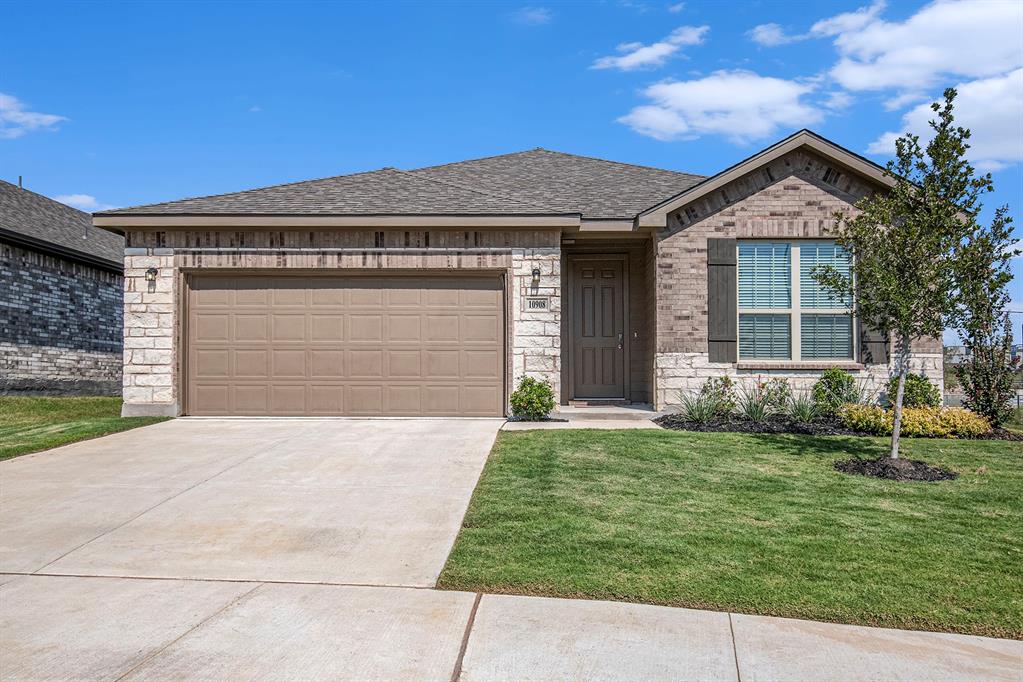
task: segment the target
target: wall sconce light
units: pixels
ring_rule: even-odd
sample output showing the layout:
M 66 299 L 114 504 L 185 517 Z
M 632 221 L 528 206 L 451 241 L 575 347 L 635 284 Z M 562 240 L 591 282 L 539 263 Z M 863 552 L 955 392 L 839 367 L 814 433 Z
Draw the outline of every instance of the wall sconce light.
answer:
M 534 291 L 536 291 L 539 289 L 541 270 L 537 267 L 532 268 L 531 276 L 532 274 L 531 286 Z
M 151 293 L 155 292 L 157 276 L 158 272 L 157 268 L 152 267 L 147 269 L 145 275 L 145 279 L 148 284 L 148 291 Z

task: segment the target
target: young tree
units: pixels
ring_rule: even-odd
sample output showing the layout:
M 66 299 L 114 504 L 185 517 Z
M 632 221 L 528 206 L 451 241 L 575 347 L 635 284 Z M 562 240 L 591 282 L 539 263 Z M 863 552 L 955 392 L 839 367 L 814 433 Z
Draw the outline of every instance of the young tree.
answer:
M 929 123 L 935 135 L 923 148 L 918 135 L 906 134 L 896 141 L 896 158 L 888 163 L 885 174 L 895 183 L 891 190 L 875 193 L 858 202 L 856 215 L 836 214 L 835 240 L 853 255 L 848 276 L 831 267 L 819 268 L 814 276 L 825 286 L 838 293 L 854 295 L 856 313 L 862 322 L 893 338 L 897 390 L 893 400 L 894 419 L 890 456 L 898 459 L 904 389 L 909 366 L 911 344 L 914 339 L 939 337 L 956 319 L 958 256 L 977 230 L 975 219 L 981 195 L 992 189 L 990 174 L 978 177 L 965 157 L 971 132 L 954 124 L 953 107 L 956 91 L 948 88 L 944 93 L 944 103 L 931 104 L 938 117 Z
M 1012 382 L 1021 362 L 1011 359 L 1012 334 L 1010 321 L 1006 309 L 1010 299 L 1007 288 L 1012 276 L 1009 266 L 1009 260 L 1020 252 L 1016 250 L 1007 207 L 1000 207 L 990 225 L 970 236 L 957 261 L 960 305 L 957 326 L 968 353 L 965 361 L 955 366 L 955 373 L 965 393 L 965 407 L 983 415 L 997 428 L 1007 420 L 1011 412 L 1009 401 L 1013 395 Z

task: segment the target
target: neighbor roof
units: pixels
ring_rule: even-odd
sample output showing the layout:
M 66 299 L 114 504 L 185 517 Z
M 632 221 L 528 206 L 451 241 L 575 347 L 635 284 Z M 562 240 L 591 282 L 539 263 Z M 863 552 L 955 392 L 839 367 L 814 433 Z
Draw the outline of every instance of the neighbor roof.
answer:
M 102 216 L 137 215 L 149 216 L 230 215 L 571 215 L 597 219 L 633 219 L 639 212 L 700 182 L 701 176 L 538 149 L 406 171 L 391 168 L 231 193 L 107 211 L 96 214 Z
M 123 266 L 124 241 L 121 236 L 93 227 L 90 214 L 83 212 L 44 196 L 0 179 L 0 237 L 39 250 L 120 270 Z

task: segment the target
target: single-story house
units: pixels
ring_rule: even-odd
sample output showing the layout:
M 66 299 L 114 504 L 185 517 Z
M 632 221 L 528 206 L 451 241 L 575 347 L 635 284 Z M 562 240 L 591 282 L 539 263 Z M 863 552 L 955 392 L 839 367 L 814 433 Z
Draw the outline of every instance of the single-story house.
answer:
M 843 254 L 827 236 L 836 210 L 852 211 L 857 199 L 890 186 L 880 167 L 805 129 L 710 178 L 539 149 L 412 170 L 395 168 L 97 213 L 93 222 L 126 238 L 124 414 L 267 415 L 501 416 L 520 376 L 549 380 L 561 404 L 618 401 L 668 406 L 712 377 L 788 377 L 797 388 L 809 385 L 829 366 L 848 368 L 869 388 L 879 389 L 891 371 L 887 340 L 850 316 L 850 302 L 831 298 L 809 274 L 816 264 L 843 262 Z M 913 368 L 942 383 L 941 340 L 921 338 L 914 346 Z
M 61 394 L 118 395 L 122 385 L 123 237 L 94 227 L 90 215 L 11 183 L 0 180 L 0 394 Z

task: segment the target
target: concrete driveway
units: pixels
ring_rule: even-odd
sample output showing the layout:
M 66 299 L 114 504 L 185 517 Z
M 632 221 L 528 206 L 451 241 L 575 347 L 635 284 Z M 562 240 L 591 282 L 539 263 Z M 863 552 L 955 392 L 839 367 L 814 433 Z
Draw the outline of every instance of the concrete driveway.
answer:
M 433 586 L 455 539 L 472 491 L 502 421 L 498 420 L 209 420 L 185 418 L 4 462 L 0 467 L 0 572 L 72 575 L 389 585 L 424 587 Z

